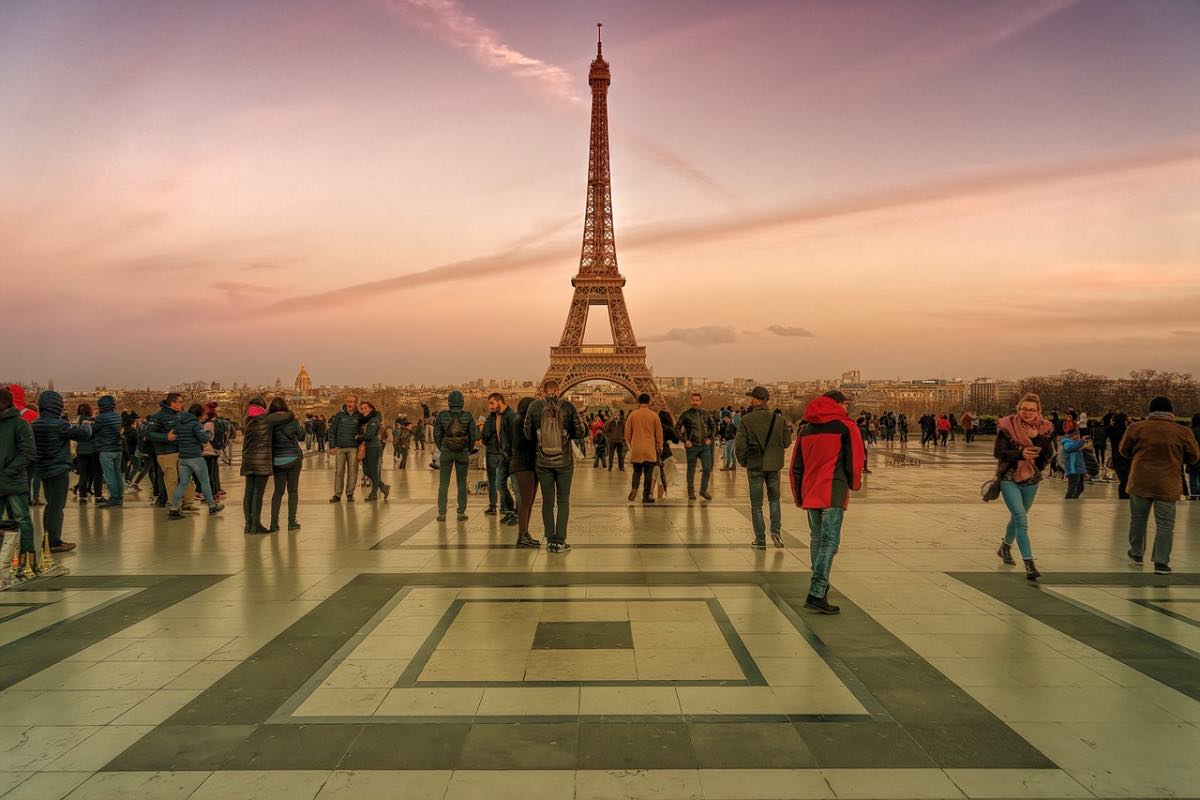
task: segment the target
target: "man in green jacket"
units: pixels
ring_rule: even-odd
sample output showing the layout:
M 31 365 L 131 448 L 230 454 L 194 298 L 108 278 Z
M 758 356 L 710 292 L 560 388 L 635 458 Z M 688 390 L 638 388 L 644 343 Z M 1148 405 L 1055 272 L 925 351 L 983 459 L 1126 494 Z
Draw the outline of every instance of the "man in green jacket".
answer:
M 12 392 L 6 388 L 0 388 L 0 506 L 16 524 L 19 531 L 22 566 L 34 567 L 36 550 L 33 525 L 29 509 L 29 468 L 33 464 L 36 454 L 31 426 L 14 406 Z M 12 553 L 12 534 L 8 532 L 0 549 L 0 585 L 2 585 L 10 568 Z
M 358 408 L 358 397 L 352 394 L 346 397 L 344 405 L 330 420 L 327 434 L 330 451 L 335 460 L 335 470 L 334 493 L 328 502 L 333 503 L 340 502 L 343 489 L 345 490 L 347 502 L 353 502 L 358 475 L 357 451 L 359 431 L 362 421 Z
M 752 519 L 755 538 L 752 548 L 765 551 L 766 530 L 762 508 L 765 484 L 769 509 L 771 538 L 776 547 L 783 547 L 780 498 L 780 471 L 783 466 L 785 451 L 792 441 L 787 423 L 778 409 L 773 413 L 768 410 L 769 392 L 759 385 L 746 394 L 750 398 L 751 410 L 743 416 L 735 438 L 735 455 L 738 463 L 747 469 Z
M 453 471 L 457 480 L 457 521 L 467 521 L 467 483 L 470 455 L 474 446 L 479 440 L 479 431 L 472 414 L 464 409 L 465 400 L 461 391 L 455 390 L 450 392 L 447 399 L 449 408 L 438 413 L 433 424 L 434 443 L 438 449 L 439 466 L 438 521 L 445 521 L 447 512 L 449 483 Z

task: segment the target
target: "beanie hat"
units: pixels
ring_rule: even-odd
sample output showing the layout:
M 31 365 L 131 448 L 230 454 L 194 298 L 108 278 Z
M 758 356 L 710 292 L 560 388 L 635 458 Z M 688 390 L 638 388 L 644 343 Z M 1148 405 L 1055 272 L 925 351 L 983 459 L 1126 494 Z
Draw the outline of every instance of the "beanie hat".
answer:
M 1150 401 L 1149 408 L 1149 412 L 1163 412 L 1174 413 L 1173 406 L 1169 398 L 1162 396 L 1157 396 Z

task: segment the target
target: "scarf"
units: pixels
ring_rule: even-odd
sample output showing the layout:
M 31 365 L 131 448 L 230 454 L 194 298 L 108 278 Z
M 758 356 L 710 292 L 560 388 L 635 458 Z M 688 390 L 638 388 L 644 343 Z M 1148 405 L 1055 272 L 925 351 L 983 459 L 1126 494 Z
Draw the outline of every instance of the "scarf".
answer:
M 1015 443 L 1022 447 L 1034 447 L 1025 425 L 1016 413 L 1002 418 L 997 422 L 997 428 L 1006 432 Z M 1036 474 L 1035 464 L 1021 457 L 1014 465 L 1014 481 L 1020 483 L 1028 480 Z M 1053 433 L 1053 424 L 1039 415 L 1034 423 L 1036 435 L 1045 436 Z

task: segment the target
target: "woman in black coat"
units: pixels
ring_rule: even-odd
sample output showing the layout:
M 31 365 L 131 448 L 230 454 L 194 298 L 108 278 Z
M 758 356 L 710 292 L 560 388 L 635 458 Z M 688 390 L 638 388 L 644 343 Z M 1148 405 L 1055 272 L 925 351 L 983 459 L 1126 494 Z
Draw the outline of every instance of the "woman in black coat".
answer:
M 381 490 L 386 501 L 390 491 L 390 486 L 381 482 L 381 468 L 383 444 L 381 437 L 381 414 L 370 401 L 362 401 L 359 405 L 359 414 L 363 420 L 358 437 L 360 443 L 364 445 L 363 471 L 365 478 L 371 482 L 371 492 L 363 499 L 367 502 L 375 502 Z
M 273 455 L 272 442 L 273 428 L 295 419 L 291 411 L 267 412 L 265 401 L 255 397 L 248 405 L 243 432 L 242 460 L 240 474 L 245 477 L 245 494 L 243 504 L 245 520 L 245 534 L 262 534 L 272 532 L 261 524 L 261 514 L 267 479 L 273 474 Z
M 1112 415 L 1111 423 L 1107 430 L 1110 446 L 1112 466 L 1118 477 L 1118 498 L 1124 500 L 1129 499 L 1127 487 L 1131 464 L 1129 459 L 1121 455 L 1120 448 L 1120 443 L 1128 428 L 1128 416 L 1122 412 L 1118 412 Z
M 290 420 L 271 428 L 273 492 L 271 503 L 270 532 L 279 531 L 279 515 L 285 488 L 288 495 L 288 531 L 296 531 L 301 527 L 297 520 L 298 500 L 298 484 L 303 462 L 303 452 L 299 444 L 306 439 L 306 431 L 293 416 Z M 268 415 L 289 411 L 286 401 L 280 396 L 272 400 L 268 409 Z
M 526 417 L 533 400 L 529 396 L 520 400 L 517 407 L 517 415 L 504 424 L 509 426 L 507 439 L 509 443 L 509 454 L 508 474 L 516 482 L 518 509 L 518 530 L 517 547 L 540 548 L 540 541 L 532 538 L 529 532 L 530 519 L 537 488 L 535 469 L 537 455 L 535 442 L 524 434 Z

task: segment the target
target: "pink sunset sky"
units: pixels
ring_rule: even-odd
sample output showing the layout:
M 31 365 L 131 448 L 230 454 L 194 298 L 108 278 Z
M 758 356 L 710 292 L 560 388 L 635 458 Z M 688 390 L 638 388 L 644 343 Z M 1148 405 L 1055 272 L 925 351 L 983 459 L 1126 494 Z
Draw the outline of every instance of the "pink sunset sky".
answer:
M 73 386 L 288 380 L 303 360 L 317 383 L 447 382 L 483 376 L 540 377 L 566 317 L 582 231 L 590 101 L 586 77 L 600 20 L 613 77 L 609 98 L 616 244 L 634 327 L 658 375 L 812 377 L 858 368 L 867 376 L 1020 376 L 1072 367 L 1117 375 L 1139 367 L 1197 371 L 1200 338 L 1200 4 L 1192 0 L 927 0 L 784 2 L 423 0 L 214 0 L 203 2 L 13 0 L 0 4 L 0 238 L 6 337 L 0 376 Z

